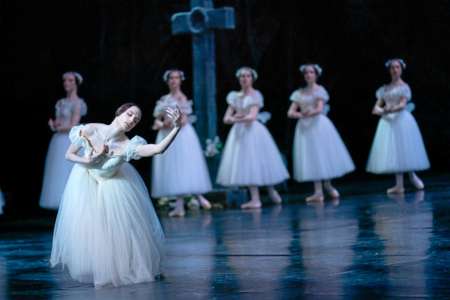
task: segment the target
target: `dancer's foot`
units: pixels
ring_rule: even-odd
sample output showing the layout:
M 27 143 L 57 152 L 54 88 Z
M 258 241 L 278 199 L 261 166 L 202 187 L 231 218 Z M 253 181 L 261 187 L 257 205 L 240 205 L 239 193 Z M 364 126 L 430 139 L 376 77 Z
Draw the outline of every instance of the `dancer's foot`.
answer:
M 278 192 L 274 189 L 269 189 L 269 196 L 273 203 L 277 204 L 281 204 L 282 203 L 282 199 Z
M 327 192 L 331 198 L 335 199 L 340 197 L 340 195 L 336 188 L 334 188 L 331 184 L 327 184 L 326 183 L 325 188 Z
M 187 206 L 187 207 L 190 211 L 191 210 L 195 211 L 200 209 L 200 203 L 196 198 L 192 198 L 188 201 Z
M 252 209 L 261 208 L 262 205 L 260 200 L 250 200 L 250 201 L 243 204 L 241 206 L 242 209 Z
M 181 217 L 185 216 L 185 212 L 184 208 L 177 208 L 173 209 L 173 210 L 169 212 L 169 217 Z
M 322 202 L 324 201 L 324 197 L 323 194 L 320 194 L 316 193 L 310 196 L 305 199 L 308 202 Z
M 202 195 L 198 195 L 197 198 L 199 202 L 201 207 L 206 210 L 210 210 L 212 207 L 211 203 Z
M 177 199 L 175 206 L 175 208 L 171 211 L 169 213 L 169 217 L 183 217 L 185 214 L 184 204 L 184 200 L 182 199 Z
M 387 194 L 403 194 L 405 190 L 403 187 L 397 186 L 393 186 L 395 187 L 390 188 L 387 190 Z
M 423 190 L 425 186 L 424 185 L 423 181 L 414 173 L 410 175 L 410 180 L 411 182 L 417 190 Z

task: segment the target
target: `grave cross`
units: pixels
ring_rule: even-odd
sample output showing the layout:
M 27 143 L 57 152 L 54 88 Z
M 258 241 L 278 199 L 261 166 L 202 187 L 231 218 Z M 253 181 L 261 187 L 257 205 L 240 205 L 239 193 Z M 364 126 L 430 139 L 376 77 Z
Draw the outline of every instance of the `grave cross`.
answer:
M 177 13 L 172 16 L 172 34 L 192 34 L 193 74 L 193 86 L 195 110 L 197 118 L 196 128 L 201 140 L 203 146 L 207 138 L 213 139 L 217 134 L 216 89 L 215 52 L 214 29 L 234 29 L 235 25 L 234 16 L 234 9 L 230 7 L 226 7 L 214 9 L 212 0 L 190 0 L 191 10 L 188 12 Z

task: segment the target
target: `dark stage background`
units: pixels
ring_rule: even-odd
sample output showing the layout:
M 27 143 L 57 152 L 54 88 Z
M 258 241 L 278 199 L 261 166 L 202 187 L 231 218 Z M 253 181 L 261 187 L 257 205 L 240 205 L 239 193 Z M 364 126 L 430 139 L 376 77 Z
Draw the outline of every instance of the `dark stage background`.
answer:
M 256 84 L 265 96 L 266 109 L 274 114 L 268 126 L 284 155 L 290 159 L 295 122 L 286 118 L 289 94 L 303 82 L 297 68 L 302 62 L 313 61 L 323 65 L 324 73 L 321 81 L 331 94 L 331 117 L 349 148 L 359 170 L 345 180 L 375 178 L 364 173 L 365 164 L 378 119 L 371 115 L 375 89 L 389 79 L 383 65 L 386 59 L 397 56 L 405 58 L 408 66 L 403 78 L 412 86 L 413 99 L 417 107 L 414 114 L 422 130 L 432 165 L 432 172 L 445 172 L 449 169 L 450 129 L 449 113 L 450 89 L 450 1 L 428 1 L 355 0 L 337 1 L 289 1 L 237 0 L 233 1 L 215 1 L 216 6 L 234 6 L 237 14 L 237 30 L 218 32 L 216 36 L 218 79 L 218 108 L 220 121 L 226 107 L 224 98 L 229 90 L 239 88 L 233 74 L 240 65 L 250 65 L 258 70 L 260 77 Z M 2 154 L 0 186 L 8 198 L 7 213 L 24 216 L 37 212 L 45 155 L 51 134 L 46 122 L 52 114 L 55 101 L 64 95 L 60 76 L 66 70 L 78 70 L 86 79 L 79 93 L 88 102 L 89 112 L 83 122 L 110 122 L 117 106 L 132 99 L 143 107 L 144 119 L 135 132 L 152 142 L 156 134 L 150 130 L 154 103 L 167 89 L 161 78 L 163 71 L 175 66 L 185 70 L 187 74 L 184 91 L 191 96 L 191 45 L 189 36 L 170 36 L 170 18 L 173 13 L 188 10 L 190 1 L 125 0 L 121 1 L 92 0 L 76 1 L 0 1 L 0 25 L 2 45 L 0 49 L 1 69 Z M 149 183 L 150 160 L 142 160 L 135 164 Z M 229 127 L 219 124 L 221 139 L 225 140 Z

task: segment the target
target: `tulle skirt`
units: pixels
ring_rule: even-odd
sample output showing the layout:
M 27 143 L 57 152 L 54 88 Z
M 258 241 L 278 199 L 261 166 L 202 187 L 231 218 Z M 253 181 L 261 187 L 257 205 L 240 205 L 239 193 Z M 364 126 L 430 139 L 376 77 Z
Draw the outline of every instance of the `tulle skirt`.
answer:
M 428 169 L 430 165 L 422 137 L 417 123 L 412 115 L 409 111 L 404 110 L 398 113 L 388 115 L 381 118 L 376 131 L 367 166 L 367 171 L 373 173 L 394 173 L 414 171 L 418 171 Z
M 92 283 L 97 287 L 111 284 L 117 286 L 152 281 L 160 272 L 164 238 L 163 232 L 144 183 L 135 169 L 130 164 L 124 163 L 112 178 L 100 178 L 84 167 L 76 164 L 72 171 L 67 184 L 58 214 L 54 231 L 52 250 L 50 261 L 52 267 L 61 265 L 68 270 L 72 278 L 81 282 Z
M 326 116 L 321 114 L 314 117 L 299 120 L 296 126 L 293 149 L 294 179 L 300 182 L 309 181 L 327 180 L 339 177 L 354 170 L 355 166 L 348 151 L 334 125 Z
M 46 158 L 43 183 L 40 199 L 40 206 L 49 209 L 58 209 L 66 183 L 73 165 L 73 163 L 65 159 L 65 154 L 70 145 L 68 134 L 64 133 L 55 133 L 50 142 Z
M 211 182 L 208 169 L 198 137 L 192 125 L 187 123 L 182 128 L 173 142 L 166 151 L 165 153 L 153 157 L 152 168 L 152 197 L 157 198 L 171 196 L 180 196 L 194 194 L 201 194 L 209 192 L 212 188 Z M 169 132 L 169 130 L 159 130 L 157 137 L 157 143 L 161 141 Z
M 234 124 L 231 129 L 227 138 L 219 168 L 217 178 L 217 183 L 226 186 L 265 186 L 278 184 L 289 178 L 289 174 L 282 159 L 281 155 L 271 135 L 265 126 L 257 121 L 250 123 L 242 123 Z

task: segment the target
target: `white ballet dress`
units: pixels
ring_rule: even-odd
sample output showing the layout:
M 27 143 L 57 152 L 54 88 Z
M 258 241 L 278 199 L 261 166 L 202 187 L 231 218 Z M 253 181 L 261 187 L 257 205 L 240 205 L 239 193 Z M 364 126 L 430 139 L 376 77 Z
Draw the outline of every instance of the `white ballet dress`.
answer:
M 242 123 L 235 123 L 232 127 L 227 138 L 222 155 L 217 177 L 217 183 L 224 186 L 271 186 L 282 182 L 289 178 L 289 174 L 276 144 L 270 133 L 263 124 L 256 120 L 255 121 Z M 239 114 L 243 115 L 248 114 L 252 106 L 256 106 L 261 109 L 263 106 L 263 96 L 259 91 L 255 90 L 251 95 L 245 95 L 241 92 L 233 91 L 228 94 L 227 99 L 227 103 Z
M 152 164 L 152 186 L 151 193 L 154 198 L 183 196 L 203 194 L 211 191 L 212 186 L 208 169 L 199 139 L 192 124 L 188 121 L 180 130 L 177 136 L 168 149 L 162 154 L 153 157 Z M 179 101 L 169 95 L 165 95 L 159 100 L 154 110 L 154 117 L 157 118 L 161 116 L 168 107 L 174 108 L 178 105 L 182 113 L 188 116 L 192 115 L 192 101 Z M 159 129 L 155 143 L 158 143 L 166 137 L 172 129 L 169 128 Z
M 327 180 L 340 177 L 352 171 L 356 168 L 346 147 L 334 125 L 324 113 L 313 116 L 299 119 L 296 126 L 294 139 L 293 152 L 293 158 L 294 180 L 301 182 Z M 302 87 L 291 94 L 290 100 L 298 104 L 302 112 L 312 111 L 316 106 L 320 98 L 326 106 L 329 100 L 329 96 L 324 87 L 318 86 L 313 92 L 307 93 Z
M 428 169 L 430 165 L 420 130 L 415 119 L 406 108 L 400 111 L 383 115 L 379 121 L 370 153 L 367 165 L 367 171 L 375 174 L 408 172 Z M 406 84 L 398 85 L 384 85 L 376 91 L 376 98 L 383 101 L 386 107 L 388 108 L 399 104 L 402 98 L 406 98 L 408 102 L 411 100 L 411 88 Z
M 40 206 L 47 209 L 58 209 L 64 189 L 66 183 L 73 165 L 74 164 L 65 159 L 65 154 L 70 144 L 68 133 L 63 133 L 55 132 L 52 137 L 48 149 L 45 164 L 42 189 L 40 197 Z M 55 117 L 61 121 L 63 126 L 68 126 L 71 122 L 72 116 L 75 110 L 79 106 L 81 116 L 87 115 L 87 107 L 83 99 L 75 100 L 63 99 L 58 101 L 55 106 Z
M 164 236 L 160 223 L 153 207 L 145 184 L 135 168 L 127 162 L 133 159 L 140 159 L 135 149 L 140 145 L 145 145 L 146 141 L 140 137 L 136 136 L 129 141 L 123 154 L 106 156 L 93 166 L 75 164 L 72 170 L 65 189 L 55 225 L 50 263 L 52 267 L 60 265 L 67 270 L 72 278 L 81 282 L 91 283 L 98 287 L 109 285 L 118 286 L 153 281 L 161 272 L 161 262 L 163 255 Z M 92 149 L 84 138 L 79 135 L 84 125 L 73 127 L 70 133 L 71 142 L 84 148 L 87 154 Z

